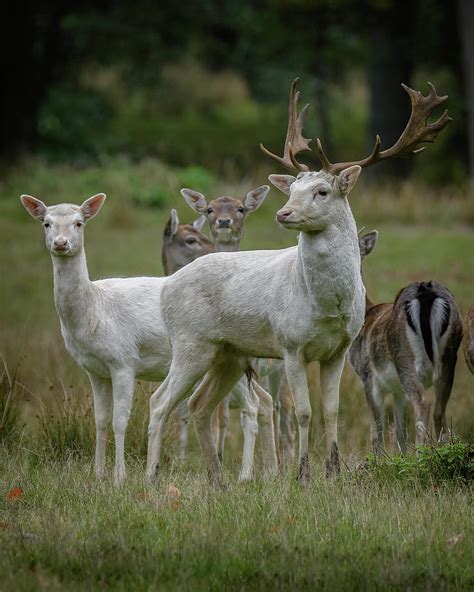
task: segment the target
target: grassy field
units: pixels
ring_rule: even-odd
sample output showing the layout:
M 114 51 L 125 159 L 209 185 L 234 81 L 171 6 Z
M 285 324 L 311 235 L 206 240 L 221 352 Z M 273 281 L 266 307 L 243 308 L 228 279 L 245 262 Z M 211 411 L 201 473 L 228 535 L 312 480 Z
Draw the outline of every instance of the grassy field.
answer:
M 3 178 L 0 188 L 1 231 L 0 351 L 6 366 L 1 385 L 2 421 L 5 428 L 5 400 L 18 403 L 11 413 L 11 429 L 0 452 L 0 590 L 69 589 L 381 589 L 473 589 L 474 583 L 472 492 L 467 485 L 406 483 L 352 470 L 369 451 L 369 412 L 358 380 L 347 367 L 341 389 L 340 441 L 345 471 L 336 481 L 325 481 L 322 468 L 323 428 L 317 388 L 313 389 L 312 484 L 304 491 L 295 486 L 293 465 L 286 468 L 279 479 L 240 486 L 235 484 L 241 445 L 238 417 L 233 417 L 229 436 L 226 491 L 214 492 L 208 487 L 194 438 L 190 457 L 183 466 L 175 462 L 176 440 L 172 426 L 167 437 L 164 476 L 156 488 L 146 487 L 142 480 L 146 445 L 147 401 L 153 385 L 139 383 L 126 445 L 131 479 L 118 491 L 107 481 L 97 485 L 91 474 L 94 432 L 87 378 L 65 352 L 53 303 L 51 263 L 43 243 L 43 229 L 23 211 L 17 196 L 28 192 L 50 204 L 66 201 L 76 203 L 101 190 L 109 195 L 103 211 L 86 229 L 86 247 L 91 278 L 160 274 L 161 235 L 171 207 L 177 207 L 181 220 L 192 220 L 194 215 L 178 194 L 180 184 L 194 186 L 191 173 L 171 170 L 151 160 L 136 164 L 123 160 L 86 168 L 54 167 L 32 160 Z M 364 265 L 365 282 L 373 301 L 391 301 L 401 287 L 412 281 L 436 279 L 451 289 L 463 312 L 474 299 L 474 202 L 472 194 L 451 191 L 435 192 L 407 184 L 395 188 L 359 186 L 350 197 L 358 225 L 379 229 L 379 243 Z M 295 244 L 297 235 L 277 227 L 273 216 L 285 197 L 273 190 L 258 212 L 249 217 L 243 248 L 278 248 Z M 473 379 L 460 356 L 447 419 L 461 440 L 474 441 Z M 217 183 L 210 195 L 242 195 L 264 181 L 267 170 L 240 182 Z M 147 209 L 136 205 L 159 187 L 166 187 L 161 208 Z M 23 490 L 18 499 L 6 499 L 15 486 Z M 198 190 L 209 181 L 193 172 Z M 387 450 L 393 454 L 393 433 L 388 429 Z M 181 491 L 180 497 L 166 491 L 171 483 Z

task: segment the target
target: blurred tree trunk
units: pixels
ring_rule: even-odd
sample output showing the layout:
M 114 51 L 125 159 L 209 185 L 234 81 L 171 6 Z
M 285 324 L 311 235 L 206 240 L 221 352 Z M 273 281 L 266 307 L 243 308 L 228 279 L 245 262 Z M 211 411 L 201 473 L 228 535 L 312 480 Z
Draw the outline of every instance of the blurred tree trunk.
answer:
M 405 127 L 410 113 L 410 104 L 407 94 L 399 87 L 402 82 L 409 84 L 414 67 L 413 60 L 413 26 L 414 18 L 408 18 L 403 3 L 392 2 L 377 13 L 369 32 L 370 52 L 369 75 L 370 110 L 369 117 L 369 140 L 368 153 L 372 150 L 377 132 L 382 138 L 382 150 L 392 145 L 398 138 Z M 385 163 L 381 163 L 369 170 L 371 179 L 391 177 L 402 177 L 408 174 L 411 168 L 411 159 L 398 159 Z
M 459 26 L 462 48 L 462 55 L 464 70 L 464 86 L 466 94 L 467 111 L 468 119 L 468 127 L 469 173 L 470 183 L 474 188 L 474 2 L 471 0 L 459 0 L 458 5 Z

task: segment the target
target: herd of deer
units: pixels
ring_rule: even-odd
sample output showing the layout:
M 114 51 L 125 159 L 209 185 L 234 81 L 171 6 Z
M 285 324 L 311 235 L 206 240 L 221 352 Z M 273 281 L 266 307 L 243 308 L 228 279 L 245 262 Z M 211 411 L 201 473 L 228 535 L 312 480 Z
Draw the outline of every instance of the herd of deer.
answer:
M 175 408 L 181 421 L 180 457 L 185 455 L 188 418 L 192 418 L 212 483 L 221 484 L 225 432 L 230 407 L 239 407 L 244 438 L 243 457 L 239 480 L 252 478 L 255 440 L 260 433 L 264 474 L 276 475 L 280 457 L 292 454 L 294 438 L 290 392 L 299 429 L 298 480 L 304 485 L 309 479 L 308 440 L 311 412 L 307 374 L 308 363 L 319 360 L 327 455 L 327 474 L 339 473 L 337 424 L 340 380 L 346 356 L 362 382 L 373 419 L 373 448 L 380 455 L 384 440 L 384 395 L 393 393 L 397 440 L 402 453 L 407 447 L 404 413 L 407 400 L 413 405 L 416 427 L 416 445 L 424 443 L 429 433 L 430 403 L 427 387 L 435 385 L 434 427 L 437 440 L 447 432 L 445 413 L 452 386 L 458 350 L 463 336 L 463 324 L 458 307 L 448 289 L 434 282 L 413 283 L 401 290 L 392 304 L 374 304 L 366 294 L 361 275 L 361 260 L 372 251 L 378 236 L 376 230 L 359 238 L 347 197 L 363 168 L 392 157 L 420 151 L 422 142 L 432 142 L 450 120 L 446 110 L 435 123 L 428 123 L 428 115 L 448 97 L 439 97 L 431 84 L 428 96 L 402 85 L 411 100 L 411 117 L 395 145 L 382 151 L 379 135 L 370 157 L 354 162 L 330 163 L 317 139 L 321 170 L 313 173 L 295 157 L 310 146 L 302 131 L 308 104 L 298 115 L 296 79 L 290 90 L 289 120 L 283 158 L 261 148 L 282 166 L 297 172 L 297 176 L 270 174 L 269 181 L 290 198 L 275 218 L 283 228 L 299 231 L 298 245 L 289 249 L 239 252 L 246 216 L 260 206 L 270 189 L 265 185 L 250 191 L 243 200 L 226 196 L 210 201 L 198 191 L 182 189 L 182 196 L 200 216 L 193 224 L 180 224 L 174 209 L 164 231 L 162 258 L 166 277 L 140 277 L 89 281 L 84 245 L 84 225 L 99 212 L 106 195 L 97 194 L 80 205 L 63 204 L 47 207 L 41 200 L 22 194 L 23 207 L 43 224 L 47 247 L 53 259 L 54 298 L 67 351 L 88 374 L 93 390 L 96 431 L 95 473 L 99 478 L 104 474 L 108 423 L 112 420 L 115 442 L 115 482 L 125 479 L 124 438 L 132 404 L 135 377 L 161 383 L 150 399 L 149 443 L 146 476 L 151 480 L 158 475 L 163 428 Z M 470 307 L 464 330 L 464 351 L 469 368 L 474 373 L 474 307 Z M 213 241 L 200 232 L 207 219 Z

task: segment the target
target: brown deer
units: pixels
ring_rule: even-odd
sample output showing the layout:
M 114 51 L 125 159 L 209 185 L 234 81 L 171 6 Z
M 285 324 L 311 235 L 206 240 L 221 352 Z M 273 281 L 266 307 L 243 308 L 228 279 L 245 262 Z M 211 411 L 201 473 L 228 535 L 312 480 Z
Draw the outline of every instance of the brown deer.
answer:
M 152 480 L 158 473 L 163 428 L 170 413 L 200 376 L 205 376 L 189 402 L 201 448 L 206 460 L 210 478 L 216 484 L 222 483 L 222 468 L 210 432 L 210 424 L 213 410 L 248 368 L 249 358 L 275 358 L 284 360 L 286 376 L 294 399 L 299 431 L 298 479 L 302 485 L 309 480 L 309 430 L 312 412 L 309 397 L 306 369 L 310 362 L 319 361 L 324 415 L 326 428 L 327 470 L 330 475 L 339 471 L 337 428 L 340 380 L 347 351 L 363 325 L 365 289 L 361 280 L 357 229 L 347 198 L 363 168 L 395 156 L 420 151 L 420 143 L 432 142 L 449 121 L 446 110 L 437 121 L 428 124 L 427 117 L 448 97 L 439 97 L 432 85 L 428 96 L 404 86 L 411 99 L 412 111 L 406 128 L 392 147 L 382 150 L 379 136 L 370 157 L 354 162 L 330 163 L 318 140 L 318 152 L 323 171 L 311 172 L 306 165 L 295 160 L 298 153 L 309 148 L 308 140 L 301 135 L 307 107 L 298 115 L 297 110 L 298 95 L 295 80 L 290 91 L 289 120 L 283 158 L 267 152 L 282 165 L 296 171 L 298 175 L 270 175 L 270 181 L 290 198 L 275 218 L 285 229 L 299 231 L 298 246 L 282 250 L 217 253 L 199 259 L 170 278 L 163 290 L 161 310 L 172 342 L 173 359 L 168 376 L 151 398 L 147 468 L 147 477 Z
M 372 443 L 375 454 L 381 455 L 384 447 L 384 398 L 386 394 L 393 393 L 397 441 L 401 452 L 406 453 L 407 443 L 405 420 L 405 409 L 407 399 L 413 404 L 416 427 L 416 445 L 425 444 L 429 431 L 430 398 L 426 389 L 434 384 L 436 398 L 434 412 L 435 435 L 438 440 L 447 429 L 445 416 L 446 406 L 451 393 L 458 351 L 462 336 L 462 320 L 457 304 L 449 291 L 437 282 L 414 282 L 399 291 L 394 303 L 375 304 L 366 296 L 365 321 L 361 331 L 349 350 L 349 361 L 363 383 L 367 401 L 372 413 Z M 373 231 L 359 238 L 361 260 L 374 249 L 378 235 L 377 231 Z
M 467 313 L 465 320 L 464 326 L 463 349 L 464 354 L 466 363 L 471 373 L 474 374 L 474 305 L 471 305 Z
M 180 224 L 176 210 L 172 208 L 170 217 L 165 227 L 162 244 L 162 262 L 165 275 L 170 275 L 201 256 L 214 252 L 215 248 L 213 242 L 200 232 L 207 219 L 202 215 L 191 224 Z

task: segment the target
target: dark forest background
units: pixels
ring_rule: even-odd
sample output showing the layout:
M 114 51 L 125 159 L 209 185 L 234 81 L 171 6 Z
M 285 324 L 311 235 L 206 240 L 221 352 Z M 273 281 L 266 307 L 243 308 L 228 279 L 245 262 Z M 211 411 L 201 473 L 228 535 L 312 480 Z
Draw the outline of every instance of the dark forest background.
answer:
M 286 106 L 289 83 L 298 74 L 305 99 L 312 103 L 306 135 L 322 137 L 328 155 L 337 160 L 362 157 L 370 150 L 376 132 L 381 134 L 384 147 L 392 143 L 402 131 L 409 114 L 409 100 L 399 85 L 403 81 L 427 94 L 426 80 L 434 81 L 439 94 L 449 94 L 448 108 L 454 120 L 426 156 L 378 166 L 371 174 L 401 176 L 411 173 L 430 185 L 462 185 L 474 175 L 474 1 L 417 0 L 409 1 L 381 0 L 196 0 L 189 2 L 102 0 L 71 2 L 55 0 L 20 0 L 3 2 L 0 38 L 1 47 L 0 160 L 7 166 L 27 155 L 38 154 L 48 160 L 89 164 L 109 155 L 125 154 L 134 161 L 153 156 L 173 166 L 199 165 L 214 173 L 242 175 L 262 159 L 257 145 L 261 140 L 277 151 L 282 145 L 286 123 Z

